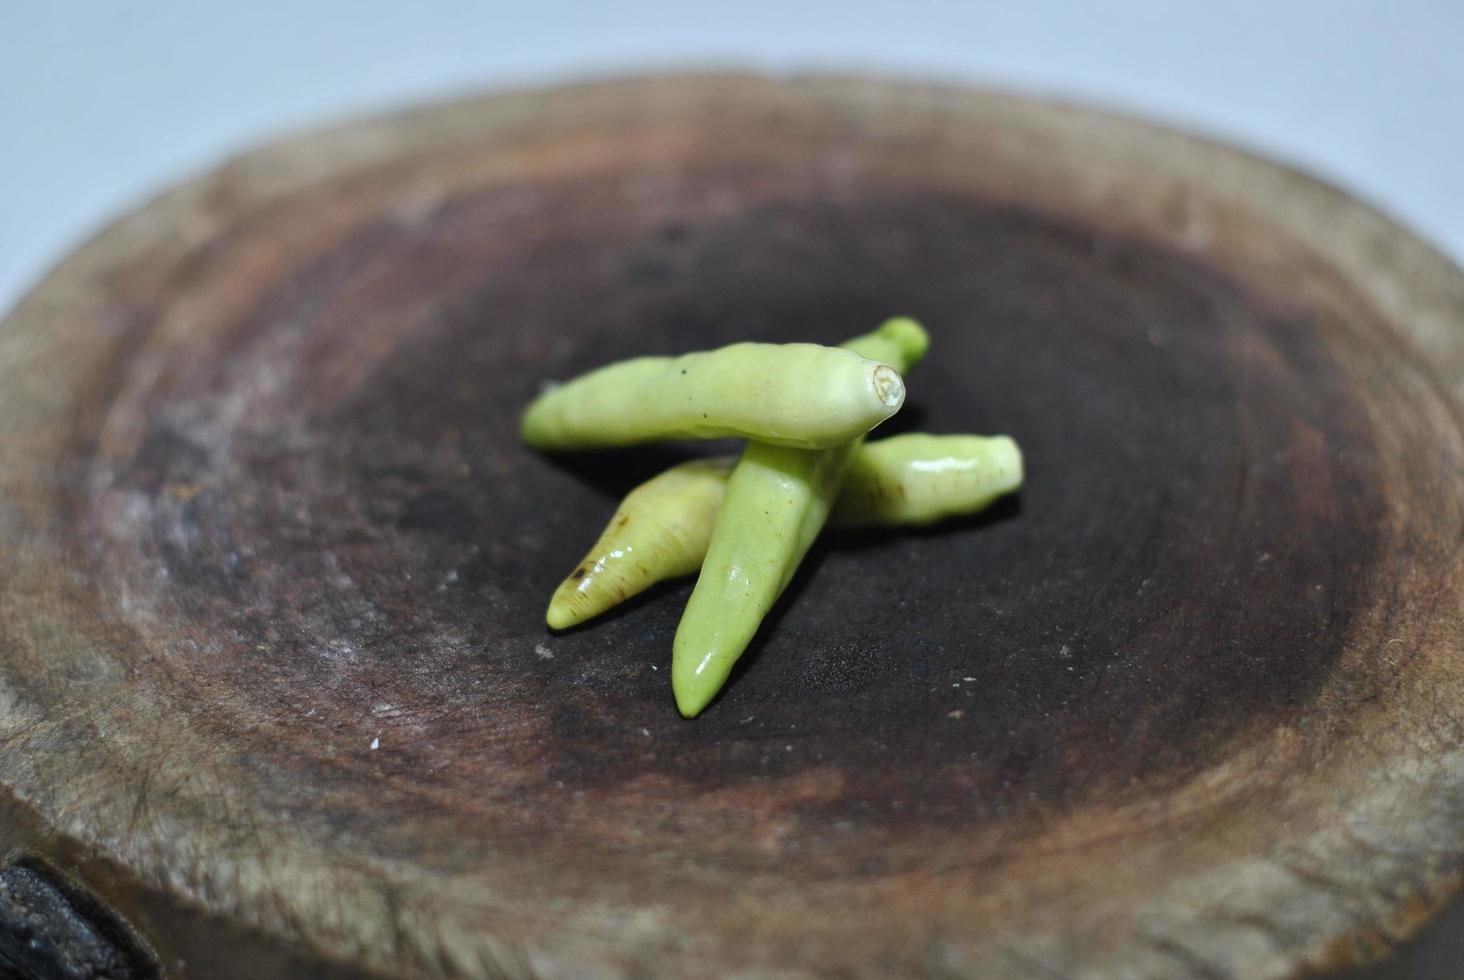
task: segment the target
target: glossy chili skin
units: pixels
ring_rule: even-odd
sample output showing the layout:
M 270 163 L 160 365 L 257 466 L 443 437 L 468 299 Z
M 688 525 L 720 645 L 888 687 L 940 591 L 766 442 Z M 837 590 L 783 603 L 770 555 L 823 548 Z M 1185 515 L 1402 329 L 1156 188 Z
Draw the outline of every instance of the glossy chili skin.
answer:
M 672 684 L 678 708 L 686 718 L 698 715 L 718 692 L 825 523 L 846 472 L 864 437 L 862 432 L 853 439 L 828 450 L 803 450 L 753 441 L 748 444 L 729 479 L 699 578 L 682 618 L 673 643 Z M 929 340 L 923 328 L 908 318 L 897 318 L 842 346 L 858 355 L 907 371 L 924 356 Z
M 701 567 L 734 458 L 723 457 L 682 463 L 667 470 L 632 490 L 619 506 L 598 541 L 553 594 L 546 616 L 549 627 L 563 630 L 586 621 L 664 579 L 692 574 Z
M 548 452 L 621 446 L 663 439 L 738 437 L 806 449 L 836 447 L 858 437 L 899 410 L 906 391 L 897 367 L 852 350 L 805 343 L 786 344 L 740 343 L 715 350 L 674 357 L 641 357 L 611 364 L 545 391 L 526 409 L 521 424 L 522 437 L 531 446 Z
M 866 443 L 853 459 L 830 518 L 835 525 L 855 527 L 925 525 L 982 511 L 998 498 L 1019 488 L 1024 478 L 1023 454 L 1011 436 L 942 435 L 912 433 Z

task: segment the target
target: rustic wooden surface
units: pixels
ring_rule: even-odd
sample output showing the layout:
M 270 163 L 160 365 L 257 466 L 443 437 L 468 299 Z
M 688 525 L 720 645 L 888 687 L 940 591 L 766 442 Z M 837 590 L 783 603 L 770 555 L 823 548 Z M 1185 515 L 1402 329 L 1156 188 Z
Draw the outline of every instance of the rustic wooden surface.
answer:
M 1421 926 L 1458 884 L 1464 856 L 1464 435 L 1464 274 L 1374 211 L 1291 170 L 1136 121 L 996 94 L 849 80 L 676 76 L 519 93 L 421 110 L 280 142 L 167 194 L 118 222 L 57 269 L 0 327 L 0 780 L 7 789 L 0 843 L 111 907 L 168 977 L 367 972 L 413 976 L 695 976 L 1286 977 L 1366 960 Z M 593 627 L 553 636 L 541 626 L 545 601 L 627 487 L 687 447 L 551 461 L 518 445 L 514 416 L 540 383 L 616 357 L 753 339 L 836 341 L 898 311 L 924 318 L 935 340 L 895 428 L 1013 433 L 1028 454 L 1027 488 L 987 518 L 923 533 L 832 538 L 817 550 L 728 692 L 697 722 L 678 718 L 669 691 L 669 644 L 689 585 L 668 587 Z

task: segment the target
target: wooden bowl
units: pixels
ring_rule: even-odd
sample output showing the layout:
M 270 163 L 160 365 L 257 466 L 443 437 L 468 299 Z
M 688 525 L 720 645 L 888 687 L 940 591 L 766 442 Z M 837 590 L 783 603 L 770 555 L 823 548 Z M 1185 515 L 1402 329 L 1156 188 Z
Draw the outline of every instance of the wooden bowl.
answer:
M 135 976 L 1281 977 L 1366 959 L 1414 929 L 1456 887 L 1464 851 L 1464 273 L 1382 215 L 1308 177 L 1223 146 L 1119 116 L 996 93 L 853 79 L 675 75 L 500 95 L 412 111 L 274 143 L 147 203 L 64 261 L 0 327 L 0 837 L 13 865 L 0 879 L 0 952 L 113 958 Z M 698 721 L 679 719 L 669 694 L 669 646 L 690 582 L 670 586 L 587 628 L 555 636 L 542 625 L 547 596 L 595 537 L 619 495 L 688 446 L 550 460 L 518 443 L 515 416 L 541 383 L 626 355 L 700 349 L 742 339 L 836 342 L 898 312 L 927 322 L 934 345 L 892 430 L 1007 432 L 1025 447 L 1029 476 L 1019 498 L 985 517 L 923 532 L 826 538 L 722 696 Z

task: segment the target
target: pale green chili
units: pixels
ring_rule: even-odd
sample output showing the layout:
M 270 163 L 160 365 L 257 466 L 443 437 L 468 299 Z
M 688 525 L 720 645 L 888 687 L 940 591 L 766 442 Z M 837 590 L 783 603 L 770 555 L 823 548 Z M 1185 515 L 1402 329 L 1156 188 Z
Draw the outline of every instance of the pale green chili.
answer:
M 715 350 L 674 357 L 641 357 L 608 365 L 544 392 L 525 411 L 520 429 L 527 444 L 543 450 L 572 450 L 618 446 L 662 439 L 741 437 L 784 446 L 819 449 L 839 446 L 861 435 L 900 409 L 906 392 L 898 369 L 856 351 L 811 344 L 740 343 Z
M 859 436 L 827 450 L 802 450 L 755 441 L 748 444 L 729 479 L 698 581 L 682 617 L 673 644 L 672 683 L 678 708 L 685 717 L 695 717 L 717 693 L 825 523 L 844 475 L 863 437 Z M 843 346 L 856 354 L 907 371 L 919 361 L 928 346 L 928 335 L 915 321 L 898 317 Z
M 624 499 L 593 548 L 553 594 L 546 616 L 550 628 L 566 629 L 595 616 L 664 579 L 692 574 L 701 566 L 734 458 L 727 457 L 681 463 L 635 488 Z
M 625 497 L 595 545 L 554 593 L 546 616 L 549 626 L 561 630 L 586 621 L 661 581 L 691 574 L 702 566 L 735 457 L 717 457 L 678 464 L 635 488 Z M 856 451 L 828 520 L 839 527 L 919 525 L 978 512 L 999 497 L 1019 488 L 1024 466 L 1016 442 L 1005 436 L 907 434 L 867 443 Z
M 953 517 L 974 514 L 1021 485 L 1024 471 L 1023 457 L 1017 444 L 1009 436 L 937 435 L 915 433 L 866 443 L 853 459 L 830 518 L 838 526 L 866 526 L 925 525 Z

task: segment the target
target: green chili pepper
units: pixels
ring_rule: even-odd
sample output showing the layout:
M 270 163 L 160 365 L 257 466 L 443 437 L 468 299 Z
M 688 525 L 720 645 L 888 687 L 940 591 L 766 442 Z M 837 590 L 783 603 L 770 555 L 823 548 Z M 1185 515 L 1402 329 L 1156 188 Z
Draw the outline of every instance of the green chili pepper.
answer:
M 693 573 L 702 566 L 735 457 L 717 457 L 679 464 L 652 478 L 626 496 L 595 545 L 553 595 L 546 618 L 550 627 L 563 630 L 592 618 L 661 581 Z M 976 513 L 1004 494 L 1016 490 L 1022 480 L 1022 458 L 1016 442 L 1005 436 L 907 434 L 865 444 L 855 454 L 828 520 L 838 527 L 862 527 L 929 524 L 945 518 Z
M 811 344 L 740 343 L 716 350 L 675 357 L 642 357 L 608 365 L 545 392 L 528 407 L 521 422 L 524 440 L 542 450 L 573 450 L 632 444 L 660 439 L 742 437 L 769 443 L 811 449 L 834 448 L 862 435 L 899 409 L 906 393 L 898 369 L 854 351 Z
M 1017 443 L 1007 436 L 908 434 L 868 443 L 854 457 L 830 518 L 840 526 L 927 525 L 946 518 L 976 513 L 1021 485 L 1023 478 L 1023 458 Z
M 662 580 L 692 574 L 701 566 L 734 457 L 690 461 L 677 465 L 635 488 L 625 497 L 596 544 L 553 594 L 546 617 L 549 627 L 562 630 L 586 621 Z
M 685 717 L 695 717 L 717 693 L 824 524 L 850 462 L 862 439 L 863 434 L 832 449 L 808 451 L 754 441 L 748 444 L 729 480 L 698 581 L 679 625 L 673 644 L 672 688 L 679 709 Z M 912 320 L 896 317 L 872 333 L 842 345 L 856 354 L 909 370 L 922 357 L 929 343 L 925 330 Z

